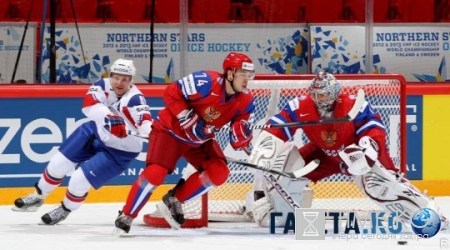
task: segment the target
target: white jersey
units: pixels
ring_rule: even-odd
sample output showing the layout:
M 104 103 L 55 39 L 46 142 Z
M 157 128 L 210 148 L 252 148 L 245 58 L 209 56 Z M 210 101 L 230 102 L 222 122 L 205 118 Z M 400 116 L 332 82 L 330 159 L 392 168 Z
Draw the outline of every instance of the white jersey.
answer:
M 129 90 L 120 98 L 116 95 L 111 86 L 111 82 L 109 78 L 105 78 L 95 82 L 89 89 L 84 100 L 82 111 L 85 115 L 96 123 L 98 135 L 105 145 L 112 148 L 128 152 L 141 152 L 143 140 L 137 137 L 130 135 L 124 138 L 119 138 L 111 134 L 108 130 L 104 128 L 105 118 L 108 114 L 115 114 L 121 116 L 126 123 L 127 130 L 137 132 L 137 128 L 145 121 L 151 121 L 150 110 L 142 93 L 135 85 L 131 85 Z

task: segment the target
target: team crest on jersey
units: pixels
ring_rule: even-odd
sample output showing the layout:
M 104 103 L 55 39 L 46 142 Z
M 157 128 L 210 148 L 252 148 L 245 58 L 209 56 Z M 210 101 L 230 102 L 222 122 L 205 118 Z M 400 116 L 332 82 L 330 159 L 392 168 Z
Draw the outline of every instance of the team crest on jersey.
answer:
M 220 116 L 220 111 L 217 109 L 213 107 L 208 107 L 204 112 L 203 118 L 206 122 L 210 122 L 216 119 Z
M 331 147 L 335 145 L 336 143 L 337 138 L 337 134 L 336 131 L 328 129 L 321 132 L 321 138 L 325 143 L 326 146 Z

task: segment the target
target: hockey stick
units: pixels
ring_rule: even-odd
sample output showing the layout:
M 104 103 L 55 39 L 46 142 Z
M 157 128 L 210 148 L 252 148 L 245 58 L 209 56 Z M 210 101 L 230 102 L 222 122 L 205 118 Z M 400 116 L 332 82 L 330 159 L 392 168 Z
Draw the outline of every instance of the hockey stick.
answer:
M 331 124 L 342 123 L 349 122 L 355 119 L 356 116 L 360 111 L 365 100 L 365 94 L 363 89 L 359 89 L 357 95 L 357 99 L 356 97 L 355 103 L 352 108 L 346 116 L 340 118 L 330 119 L 325 119 L 310 121 L 291 122 L 279 124 L 260 124 L 252 125 L 248 128 L 253 129 L 264 129 L 273 128 L 296 127 L 300 127 L 316 125 Z M 218 132 L 229 131 L 230 127 L 226 126 L 219 129 L 215 129 L 214 132 Z
M 364 103 L 365 99 L 365 94 L 363 89 L 358 89 L 357 97 L 353 106 L 346 116 L 340 118 L 330 119 L 325 119 L 310 121 L 291 122 L 287 123 L 277 124 L 256 124 L 249 127 L 251 129 L 264 129 L 273 128 L 296 127 L 300 127 L 316 125 L 332 124 L 343 123 L 353 121 L 361 109 Z M 231 129 L 228 125 L 219 129 L 213 129 L 214 132 L 219 132 L 230 131 Z M 130 131 L 129 134 L 135 136 L 143 138 L 148 140 L 148 137 L 132 131 Z
M 293 210 L 294 212 L 296 208 L 301 208 L 301 206 L 292 198 L 291 193 L 286 190 L 278 183 L 276 178 L 272 175 L 268 173 L 263 173 L 263 175 L 265 178 L 273 187 L 277 192 Z M 268 192 L 270 192 L 269 189 Z
M 314 170 L 318 167 L 320 162 L 319 160 L 315 160 L 311 162 L 302 168 L 293 172 L 286 172 L 280 171 L 273 169 L 269 169 L 265 167 L 257 165 L 247 162 L 235 159 L 228 157 L 224 158 L 230 162 L 231 162 L 245 166 L 252 168 L 279 175 L 294 179 L 298 179 L 306 175 Z
M 130 135 L 138 137 L 143 139 L 147 139 L 148 141 L 149 137 L 148 136 L 140 134 L 140 133 L 133 131 L 128 131 L 128 135 Z

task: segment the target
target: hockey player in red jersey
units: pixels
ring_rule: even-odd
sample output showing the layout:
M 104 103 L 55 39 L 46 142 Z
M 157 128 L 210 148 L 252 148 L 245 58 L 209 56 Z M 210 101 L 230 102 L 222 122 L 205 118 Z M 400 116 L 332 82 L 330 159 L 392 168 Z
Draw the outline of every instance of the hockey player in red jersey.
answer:
M 197 71 L 169 85 L 165 91 L 163 98 L 166 106 L 159 114 L 159 122 L 154 122 L 149 138 L 149 144 L 145 170 L 140 175 L 131 188 L 125 205 L 122 212 L 116 220 L 115 225 L 118 233 L 123 231 L 128 233 L 133 219 L 137 217 L 139 212 L 148 200 L 155 188 L 162 183 L 167 174 L 172 173 L 179 158 L 183 157 L 196 168 L 197 172 L 192 175 L 183 183 L 179 183 L 175 189 L 169 191 L 157 205 L 170 225 L 175 228 L 179 228 L 184 222 L 184 215 L 180 204 L 207 192 L 214 187 L 223 184 L 228 178 L 229 170 L 223 152 L 214 137 L 214 131 L 230 123 L 230 143 L 234 149 L 246 149 L 252 138 L 252 131 L 248 128 L 253 122 L 254 101 L 252 96 L 246 89 L 249 80 L 253 79 L 255 72 L 254 65 L 249 57 L 240 53 L 229 53 L 223 62 L 223 74 L 213 71 Z
M 277 181 L 293 199 L 297 207 L 303 200 L 303 191 L 310 181 L 316 182 L 337 173 L 342 173 L 353 176 L 358 188 L 373 201 L 389 212 L 398 212 L 405 223 L 409 221 L 414 212 L 423 207 L 428 207 L 439 211 L 434 201 L 422 193 L 405 179 L 394 164 L 389 155 L 386 143 L 386 131 L 380 116 L 367 101 L 364 101 L 360 110 L 353 121 L 345 123 L 308 126 L 302 127 L 303 133 L 310 141 L 298 150 L 293 143 L 286 142 L 293 137 L 298 127 L 271 128 L 261 132 L 254 146 L 249 162 L 264 166 L 283 166 L 280 170 L 289 172 L 300 168 L 316 159 L 320 160 L 319 167 L 301 179 L 293 180 L 280 176 Z M 339 118 L 343 117 L 351 110 L 355 103 L 355 96 L 340 93 L 340 84 L 333 75 L 325 72 L 321 72 L 314 77 L 309 88 L 309 95 L 296 98 L 290 101 L 280 113 L 269 119 L 268 123 L 275 124 L 281 124 L 291 122 L 304 122 Z M 269 188 L 272 184 L 259 176 L 255 182 L 255 191 L 264 190 L 265 196 L 250 205 L 257 225 L 268 226 L 269 212 L 293 212 L 293 204 L 288 204 L 275 189 Z M 448 220 L 441 214 L 444 227 L 448 228 Z M 283 217 L 279 219 L 279 225 L 284 225 Z M 248 201 L 255 200 L 250 197 Z
M 84 99 L 82 111 L 89 120 L 78 127 L 61 145 L 58 151 L 52 157 L 41 178 L 35 185 L 35 192 L 25 197 L 15 200 L 14 211 L 36 211 L 43 203 L 45 198 L 57 187 L 62 183 L 66 175 L 72 172 L 65 197 L 60 206 L 42 216 L 42 221 L 46 224 L 55 224 L 63 220 L 73 211 L 79 208 L 84 202 L 91 187 L 98 189 L 111 179 L 121 174 L 138 155 L 142 150 L 143 140 L 133 136 L 128 136 L 128 130 L 148 135 L 150 133 L 152 121 L 149 108 L 143 95 L 133 83 L 133 78 L 137 72 L 132 60 L 118 59 L 110 67 L 110 77 L 98 80 L 90 87 Z

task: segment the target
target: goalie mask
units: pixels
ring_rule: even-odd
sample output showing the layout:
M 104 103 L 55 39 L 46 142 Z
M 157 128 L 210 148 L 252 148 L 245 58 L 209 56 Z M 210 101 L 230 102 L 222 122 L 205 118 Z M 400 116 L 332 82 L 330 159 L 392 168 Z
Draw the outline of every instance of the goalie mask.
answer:
M 317 107 L 321 111 L 331 111 L 334 107 L 334 102 L 338 99 L 340 92 L 340 84 L 332 74 L 325 72 L 319 72 L 314 78 L 311 85 L 309 87 L 309 92 Z

